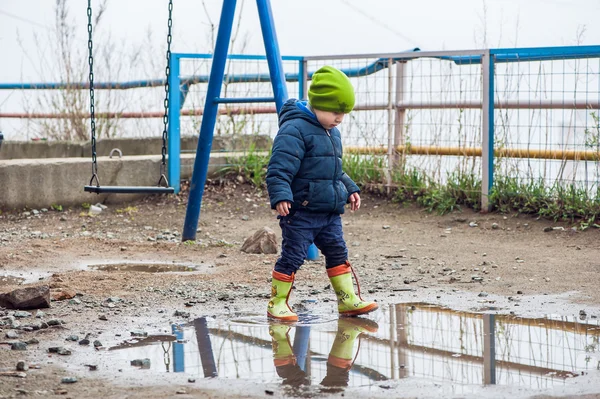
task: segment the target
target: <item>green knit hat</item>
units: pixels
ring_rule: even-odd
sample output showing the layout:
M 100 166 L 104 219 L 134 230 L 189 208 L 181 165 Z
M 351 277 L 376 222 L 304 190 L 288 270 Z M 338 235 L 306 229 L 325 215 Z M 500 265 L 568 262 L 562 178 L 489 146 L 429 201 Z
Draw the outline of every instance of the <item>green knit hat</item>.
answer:
M 355 100 L 354 89 L 348 77 L 342 71 L 330 66 L 324 66 L 315 72 L 312 77 L 312 81 L 308 93 L 309 102 L 312 107 L 318 110 L 333 112 L 337 112 L 350 113 L 355 105 Z

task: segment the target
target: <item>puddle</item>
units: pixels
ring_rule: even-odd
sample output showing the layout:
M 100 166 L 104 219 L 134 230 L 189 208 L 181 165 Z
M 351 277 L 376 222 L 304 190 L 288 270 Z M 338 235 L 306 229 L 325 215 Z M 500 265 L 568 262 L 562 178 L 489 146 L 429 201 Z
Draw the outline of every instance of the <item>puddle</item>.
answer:
M 4 270 L 0 276 L 0 286 L 15 285 L 19 285 L 32 283 L 37 282 L 46 278 L 50 276 L 50 273 L 43 272 L 29 271 L 25 272 L 19 271 Z
M 328 393 L 354 389 L 357 395 L 385 394 L 385 390 L 396 389 L 408 395 L 411 387 L 417 396 L 446 396 L 472 394 L 495 398 L 503 388 L 516 397 L 561 388 L 561 392 L 600 393 L 600 323 L 597 319 L 579 320 L 577 316 L 559 317 L 522 318 L 506 315 L 461 312 L 425 304 L 397 304 L 386 307 L 375 313 L 374 319 L 318 317 L 296 324 L 267 323 L 266 317 L 249 315 L 227 320 L 201 317 L 186 324 L 170 324 L 171 334 L 127 340 L 98 353 L 98 369 L 148 379 L 148 373 L 181 373 L 192 379 L 215 378 L 220 381 L 242 380 L 248 383 L 265 383 L 280 384 L 293 396 L 304 396 L 308 393 Z M 130 363 L 137 359 L 142 360 L 144 371 Z
M 158 263 L 141 262 L 137 263 L 129 262 L 123 262 L 119 263 L 110 263 L 87 265 L 90 269 L 109 272 L 119 271 L 120 272 L 129 272 L 127 271 L 136 272 L 158 273 L 181 272 L 195 272 L 199 270 L 198 266 L 189 264 Z
M 4 275 L 0 276 L 0 286 L 15 285 L 19 285 L 23 283 L 25 279 L 20 277 L 16 277 L 11 275 Z

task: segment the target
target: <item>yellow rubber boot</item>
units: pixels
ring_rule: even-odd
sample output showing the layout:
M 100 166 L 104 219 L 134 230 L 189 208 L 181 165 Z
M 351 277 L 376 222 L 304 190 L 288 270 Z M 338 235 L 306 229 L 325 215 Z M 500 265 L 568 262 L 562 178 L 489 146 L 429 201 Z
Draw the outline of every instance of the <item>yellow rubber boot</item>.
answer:
M 293 352 L 289 337 L 290 326 L 283 324 L 274 324 L 269 326 L 269 331 L 272 341 L 273 357 L 274 365 L 277 367 L 296 364 L 296 358 Z
M 362 299 L 360 293 L 360 287 L 350 264 L 347 260 L 344 264 L 336 266 L 327 270 L 328 275 L 338 300 L 338 309 L 340 316 L 356 316 L 368 313 L 377 309 L 378 305 L 374 302 L 367 302 Z M 357 283 L 358 295 L 355 294 L 352 278 L 353 273 Z
M 294 281 L 294 273 L 290 276 L 274 271 L 272 273 L 272 285 L 271 298 L 268 304 L 267 311 L 267 316 L 272 319 L 291 322 L 294 321 L 298 321 L 298 315 L 292 311 L 288 304 L 288 300 Z
M 378 324 L 372 320 L 357 318 L 340 318 L 338 321 L 338 329 L 337 334 L 329 354 L 328 360 L 328 364 L 341 369 L 349 370 L 352 366 L 354 355 L 354 344 L 357 337 L 364 333 L 376 333 L 378 330 Z

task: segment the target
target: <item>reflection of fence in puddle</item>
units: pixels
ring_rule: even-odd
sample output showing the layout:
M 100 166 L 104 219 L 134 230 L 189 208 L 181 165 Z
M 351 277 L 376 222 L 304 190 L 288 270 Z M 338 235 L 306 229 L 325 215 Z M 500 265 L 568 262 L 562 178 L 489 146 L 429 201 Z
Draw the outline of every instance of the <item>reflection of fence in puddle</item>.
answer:
M 529 319 L 454 311 L 424 304 L 398 304 L 383 310 L 377 333 L 362 334 L 353 347 L 355 358 L 348 380 L 349 386 L 366 386 L 385 379 L 416 378 L 452 385 L 455 392 L 468 391 L 468 385 L 497 384 L 543 389 L 567 383 L 568 378 L 584 370 L 592 370 L 598 367 L 600 329 L 598 321 L 585 323 L 573 318 L 553 319 L 549 318 Z M 279 379 L 274 361 L 271 337 L 267 326 L 211 321 L 202 318 L 174 331 L 182 341 L 173 343 L 168 352 L 161 346 L 128 349 L 127 360 L 136 357 L 151 357 L 153 368 L 169 364 L 168 371 L 184 372 L 198 376 L 226 378 L 241 378 L 262 381 L 275 381 Z M 289 335 L 297 365 L 312 383 L 318 384 L 328 373 L 327 363 L 337 332 L 335 323 L 314 326 L 291 327 Z

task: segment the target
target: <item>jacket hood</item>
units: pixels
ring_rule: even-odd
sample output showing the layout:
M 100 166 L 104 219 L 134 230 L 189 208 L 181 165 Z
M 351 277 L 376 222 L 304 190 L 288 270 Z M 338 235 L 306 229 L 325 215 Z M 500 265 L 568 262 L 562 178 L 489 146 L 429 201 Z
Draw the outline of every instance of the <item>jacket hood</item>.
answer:
M 286 122 L 293 119 L 302 119 L 318 127 L 322 128 L 316 117 L 310 110 L 307 105 L 307 101 L 302 101 L 295 99 L 289 99 L 283 105 L 279 114 L 279 120 L 278 122 L 280 127 Z

